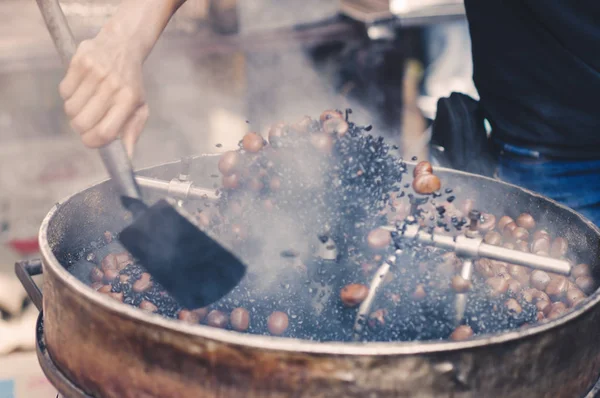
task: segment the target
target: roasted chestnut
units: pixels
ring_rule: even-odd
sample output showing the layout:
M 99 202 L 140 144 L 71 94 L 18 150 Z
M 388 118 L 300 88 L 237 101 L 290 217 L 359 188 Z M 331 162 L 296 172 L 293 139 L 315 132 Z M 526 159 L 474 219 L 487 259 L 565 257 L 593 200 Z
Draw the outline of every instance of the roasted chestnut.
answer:
M 575 279 L 576 279 L 583 276 L 590 276 L 591 274 L 591 270 L 588 264 L 579 264 L 575 266 L 574 266 L 571 272 L 571 276 Z
M 325 154 L 331 153 L 334 143 L 332 136 L 327 134 L 321 133 L 316 133 L 311 135 L 310 140 L 311 144 L 319 151 Z
M 422 174 L 431 174 L 433 173 L 433 169 L 431 163 L 427 161 L 420 161 L 415 167 L 413 171 L 413 177 L 416 177 Z
M 523 213 L 517 218 L 516 222 L 518 226 L 525 229 L 529 231 L 535 229 L 536 224 L 534 219 L 530 214 L 526 213 Z
M 470 290 L 470 289 L 472 285 L 470 281 L 465 279 L 461 276 L 457 275 L 452 278 L 451 286 L 453 290 L 457 293 L 464 293 Z
M 497 246 L 502 244 L 502 236 L 499 232 L 493 231 L 488 231 L 484 237 L 485 244 L 486 243 Z
M 233 310 L 230 315 L 230 323 L 233 329 L 241 332 L 245 331 L 249 328 L 250 318 L 249 312 L 244 308 L 239 307 Z
M 229 176 L 235 173 L 240 169 L 242 161 L 241 156 L 237 151 L 229 151 L 222 154 L 219 160 L 218 164 L 218 168 L 221 173 L 225 176 Z
M 436 176 L 432 174 L 421 174 L 414 178 L 412 185 L 415 192 L 424 195 L 433 194 L 441 189 L 441 183 L 440 179 Z
M 284 334 L 287 329 L 289 324 L 289 320 L 287 314 L 279 311 L 275 311 L 268 317 L 267 324 L 268 329 L 271 334 L 278 336 Z
M 235 174 L 234 174 L 227 176 L 223 176 L 222 181 L 222 185 L 224 189 L 230 190 L 237 189 L 239 186 L 239 177 Z
M 264 141 L 263 137 L 258 134 L 253 132 L 249 132 L 243 137 L 242 142 L 242 148 L 246 151 L 250 153 L 257 153 L 262 149 L 264 145 Z
M 471 327 L 467 325 L 463 325 L 459 326 L 454 330 L 450 336 L 450 340 L 457 341 L 462 341 L 467 340 L 473 336 L 473 331 Z
M 541 290 L 539 291 L 544 291 L 548 285 L 551 281 L 550 277 L 546 272 L 539 270 L 535 270 L 531 273 L 530 278 L 530 285 L 536 289 Z
M 503 231 L 505 226 L 510 223 L 513 223 L 514 221 L 513 219 L 507 216 L 502 216 L 498 221 L 497 227 L 498 231 Z
M 354 307 L 358 305 L 364 301 L 369 293 L 369 289 L 367 286 L 360 284 L 351 284 L 344 287 L 341 291 L 340 296 L 342 301 L 345 306 L 350 307 Z
M 367 242 L 370 248 L 375 250 L 379 250 L 384 249 L 389 247 L 391 243 L 391 233 L 383 228 L 378 228 L 373 230 L 368 234 L 367 238 Z
M 513 298 L 509 298 L 511 299 L 506 300 L 505 305 L 509 310 L 519 314 L 522 312 L 522 308 L 518 301 Z
M 568 248 L 568 243 L 565 238 L 557 237 L 552 243 L 551 249 L 550 251 L 550 255 L 555 258 L 559 258 L 563 257 L 567 254 Z
M 344 116 L 340 111 L 336 110 L 326 110 L 320 115 L 320 119 L 319 119 L 321 123 L 322 124 L 329 120 L 333 118 L 344 119 Z
M 322 128 L 326 134 L 334 134 L 340 137 L 344 136 L 348 132 L 349 128 L 348 124 L 345 120 L 338 118 L 332 118 L 325 121 Z
M 228 319 L 227 315 L 222 312 L 218 310 L 213 310 L 208 313 L 206 320 L 208 325 L 217 328 L 223 328 L 227 327 Z

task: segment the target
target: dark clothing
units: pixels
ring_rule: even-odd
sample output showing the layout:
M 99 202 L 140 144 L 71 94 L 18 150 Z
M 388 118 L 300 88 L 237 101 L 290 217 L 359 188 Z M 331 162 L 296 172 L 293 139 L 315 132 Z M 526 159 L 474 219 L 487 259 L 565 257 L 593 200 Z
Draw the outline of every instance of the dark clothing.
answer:
M 539 160 L 536 154 L 524 148 L 515 147 L 507 144 L 499 144 L 497 175 L 502 180 L 520 186 L 553 199 L 573 209 L 600 227 L 600 160 L 573 161 L 549 160 Z
M 471 32 L 475 83 L 481 98 L 481 103 L 485 116 L 491 123 L 494 137 L 507 143 L 528 148 L 553 157 L 575 159 L 600 158 L 600 0 L 464 0 Z

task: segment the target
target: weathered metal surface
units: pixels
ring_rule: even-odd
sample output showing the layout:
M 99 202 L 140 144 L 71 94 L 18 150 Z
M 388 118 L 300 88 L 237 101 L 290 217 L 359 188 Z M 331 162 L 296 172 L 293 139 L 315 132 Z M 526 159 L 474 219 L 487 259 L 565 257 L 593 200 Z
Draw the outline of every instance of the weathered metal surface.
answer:
M 45 276 L 44 297 L 45 337 L 49 353 L 56 364 L 72 381 L 93 396 L 127 398 L 246 396 L 251 397 L 509 397 L 566 397 L 581 396 L 591 389 L 600 372 L 600 346 L 596 332 L 600 326 L 599 292 L 592 295 L 582 307 L 561 318 L 528 328 L 462 342 L 360 343 L 323 343 L 243 334 L 201 326 L 194 326 L 162 318 L 116 302 L 95 292 L 71 275 L 63 265 L 106 229 L 114 230 L 124 224 L 123 215 L 112 197 L 110 184 L 102 183 L 72 197 L 50 212 L 40 230 Z M 460 195 L 470 195 L 483 205 L 482 211 L 497 210 L 512 215 L 516 211 L 527 211 L 552 228 L 559 228 L 581 260 L 590 263 L 598 277 L 600 242 L 600 231 L 573 212 L 553 202 L 513 186 L 459 172 L 437 169 L 436 173 Z M 215 157 L 202 157 L 194 160 L 192 177 L 200 186 L 208 183 L 216 168 Z M 151 168 L 141 174 L 167 180 L 178 173 L 178 163 Z

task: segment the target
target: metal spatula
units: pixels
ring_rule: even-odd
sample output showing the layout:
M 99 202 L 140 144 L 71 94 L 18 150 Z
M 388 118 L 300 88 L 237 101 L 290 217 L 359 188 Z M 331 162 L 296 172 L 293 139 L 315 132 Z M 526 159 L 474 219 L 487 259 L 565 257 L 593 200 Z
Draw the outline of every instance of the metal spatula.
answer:
M 104 164 L 120 194 L 123 205 L 134 215 L 134 222 L 120 233 L 119 239 L 123 245 L 172 296 L 187 308 L 198 308 L 206 306 L 216 301 L 231 291 L 241 280 L 245 274 L 246 267 L 240 260 L 194 225 L 188 215 L 181 209 L 166 200 L 162 200 L 150 207 L 143 202 L 139 188 L 136 183 L 128 156 L 121 141 L 117 140 L 99 150 Z M 65 65 L 69 65 L 70 61 L 76 50 L 76 43 L 60 6 L 57 0 L 36 0 L 54 43 Z

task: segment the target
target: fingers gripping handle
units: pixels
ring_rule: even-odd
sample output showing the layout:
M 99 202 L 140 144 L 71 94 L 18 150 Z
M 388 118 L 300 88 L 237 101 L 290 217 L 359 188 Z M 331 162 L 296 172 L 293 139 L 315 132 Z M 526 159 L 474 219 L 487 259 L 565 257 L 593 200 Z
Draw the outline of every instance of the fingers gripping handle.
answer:
M 121 140 L 116 140 L 99 150 L 101 157 L 106 169 L 113 181 L 117 186 L 121 195 L 128 196 L 137 199 L 141 199 L 140 191 L 135 179 L 130 161 Z M 48 30 L 53 40 L 58 53 L 67 68 L 76 50 L 77 45 L 58 0 L 36 0 Z

